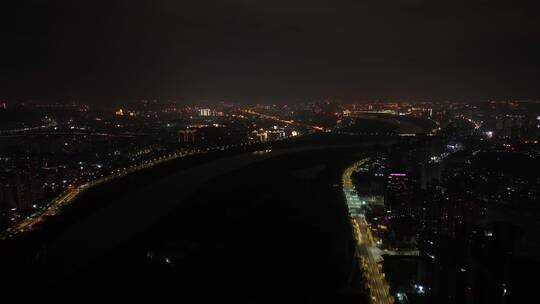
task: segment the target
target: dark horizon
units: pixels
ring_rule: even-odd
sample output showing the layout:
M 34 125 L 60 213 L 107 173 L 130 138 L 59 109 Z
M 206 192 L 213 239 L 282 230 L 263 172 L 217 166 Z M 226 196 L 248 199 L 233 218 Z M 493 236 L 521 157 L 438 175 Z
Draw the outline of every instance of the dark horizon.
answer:
M 79 3 L 61 1 L 19 1 L 3 7 L 0 24 L 4 30 L 1 54 L 0 99 L 52 101 L 78 101 L 94 104 L 156 98 L 196 102 L 200 100 L 222 100 L 240 102 L 291 102 L 323 98 L 360 99 L 422 99 L 441 100 L 540 99 L 540 86 L 538 81 L 540 42 L 539 5 L 534 1 L 454 1 L 450 4 L 441 1 L 405 0 L 392 3 L 377 1 L 358 3 L 354 1 L 227 1 L 161 1 L 157 4 L 139 1 L 115 1 Z

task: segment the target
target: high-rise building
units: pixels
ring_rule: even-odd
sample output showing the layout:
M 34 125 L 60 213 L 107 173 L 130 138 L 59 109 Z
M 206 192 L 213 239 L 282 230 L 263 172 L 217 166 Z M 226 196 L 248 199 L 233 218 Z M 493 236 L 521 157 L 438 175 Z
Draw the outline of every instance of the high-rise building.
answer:
M 200 109 L 199 110 L 199 115 L 202 116 L 206 117 L 211 116 L 212 116 L 212 110 L 207 108 L 202 108 Z
M 33 159 L 26 157 L 18 157 L 15 162 L 15 170 L 4 171 L 0 173 L 0 205 L 3 208 L 15 208 L 25 210 L 30 209 L 35 202 L 35 201 L 43 198 L 43 181 L 39 173 L 38 166 Z
M 0 179 L 0 205 L 4 210 L 13 208 L 22 209 L 29 209 L 31 206 L 31 195 L 30 184 L 24 183 L 21 175 L 14 171 L 8 171 L 6 172 L 2 172 Z
M 537 122 L 534 117 L 528 117 L 524 115 L 498 115 L 496 118 L 496 136 L 500 138 L 521 139 L 525 138 L 525 139 L 529 138 L 530 139 L 538 137 L 538 131 Z
M 185 130 L 180 130 L 178 133 L 179 137 L 178 138 L 179 142 L 187 143 L 190 142 L 195 142 L 196 138 L 196 134 L 197 130 L 195 129 L 187 129 Z
M 420 188 L 424 190 L 431 184 L 441 181 L 442 165 L 440 162 L 425 162 L 420 164 Z
M 400 213 L 409 214 L 413 211 L 413 201 L 414 189 L 416 180 L 408 173 L 402 172 L 392 172 L 388 174 L 386 186 L 386 195 L 385 202 L 387 206 L 391 209 L 396 211 Z
M 11 180 L 9 171 L 0 172 L 0 210 L 6 210 L 16 205 L 14 195 L 14 191 L 12 190 L 13 184 Z

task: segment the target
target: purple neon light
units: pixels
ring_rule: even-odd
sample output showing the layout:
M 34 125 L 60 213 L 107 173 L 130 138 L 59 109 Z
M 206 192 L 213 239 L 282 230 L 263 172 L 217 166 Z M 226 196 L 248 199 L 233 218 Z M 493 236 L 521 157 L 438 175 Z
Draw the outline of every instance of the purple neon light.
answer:
M 390 176 L 401 176 L 399 177 L 407 176 L 407 174 L 403 173 L 390 173 Z

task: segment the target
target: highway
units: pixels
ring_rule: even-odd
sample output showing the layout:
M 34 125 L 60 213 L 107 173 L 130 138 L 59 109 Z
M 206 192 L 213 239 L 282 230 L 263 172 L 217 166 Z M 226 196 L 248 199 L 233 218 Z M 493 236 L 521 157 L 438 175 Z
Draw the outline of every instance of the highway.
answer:
M 296 122 L 293 120 L 284 120 L 276 116 L 268 115 L 257 112 L 251 109 L 249 109 L 245 111 L 245 112 L 252 115 L 258 116 L 259 118 L 276 121 L 277 122 L 290 125 L 295 125 L 309 128 L 318 131 L 328 131 L 328 130 L 320 126 L 309 125 L 302 123 Z
M 347 148 L 359 148 L 364 149 L 372 144 L 364 141 L 364 143 L 346 145 L 308 146 L 275 150 L 266 150 L 244 153 L 215 159 L 190 168 L 182 169 L 171 175 L 152 181 L 146 186 L 127 192 L 120 198 L 111 201 L 106 207 L 90 214 L 56 235 L 51 241 L 42 244 L 42 255 L 46 255 L 46 269 L 36 272 L 36 280 L 52 282 L 59 277 L 65 277 L 83 267 L 87 267 L 92 261 L 127 242 L 140 233 L 149 229 L 152 225 L 172 212 L 186 200 L 190 198 L 204 187 L 210 180 L 243 167 L 275 157 L 284 156 L 288 154 L 326 149 Z
M 394 303 L 394 299 L 389 292 L 389 286 L 385 279 L 385 275 L 380 268 L 382 267 L 378 262 L 379 258 L 375 256 L 374 251 L 377 250 L 370 227 L 362 211 L 358 196 L 351 178 L 353 173 L 357 171 L 365 163 L 370 160 L 366 158 L 359 161 L 350 166 L 343 172 L 342 179 L 342 186 L 346 198 L 353 229 L 353 236 L 357 243 L 355 256 L 359 258 L 361 271 L 366 275 L 368 287 L 370 292 L 371 303 L 378 304 L 389 304 Z
M 65 278 L 103 256 L 144 232 L 161 219 L 165 217 L 203 188 L 210 180 L 243 167 L 272 158 L 295 153 L 326 149 L 356 148 L 365 149 L 374 144 L 369 142 L 352 144 L 304 146 L 274 150 L 253 151 L 222 157 L 188 168 L 179 170 L 173 174 L 151 181 L 145 186 L 136 188 L 109 202 L 106 207 L 93 212 L 57 233 L 51 238 L 40 244 L 40 250 L 34 254 L 43 258 L 43 266 L 30 269 L 31 275 L 36 281 L 54 285 L 60 278 Z M 109 176 L 81 186 L 63 194 L 48 209 L 33 220 L 21 224 L 20 228 L 27 230 L 48 216 L 59 213 L 62 206 L 73 202 L 80 193 L 98 183 L 102 183 L 123 174 L 141 169 L 136 166 L 123 172 L 122 170 L 113 176 Z M 145 165 L 145 167 L 160 161 L 167 161 L 167 157 Z M 216 147 L 215 150 L 227 149 L 227 147 Z M 204 153 L 207 151 L 193 151 L 190 153 Z M 187 154 L 182 154 L 175 157 L 182 157 Z M 390 303 L 378 301 L 374 303 Z M 27 264 L 26 259 L 21 260 Z
M 0 135 L 6 134 L 10 134 L 25 133 L 29 131 L 40 130 L 41 130 L 57 126 L 57 124 L 56 122 L 52 122 L 50 123 L 45 125 L 41 125 L 33 127 L 28 127 L 16 129 L 6 130 L 0 130 Z
M 204 149 L 193 149 L 189 151 L 177 152 L 147 161 L 141 164 L 134 164 L 127 168 L 118 169 L 107 176 L 103 176 L 84 184 L 72 186 L 68 188 L 51 201 L 42 209 L 37 210 L 32 214 L 17 222 L 11 227 L 0 233 L 0 241 L 10 238 L 22 233 L 32 230 L 36 225 L 45 221 L 47 217 L 54 216 L 61 212 L 63 206 L 71 204 L 82 193 L 86 190 L 98 185 L 123 176 L 172 160 L 190 155 L 201 154 L 219 150 L 224 151 L 233 148 L 252 145 L 255 142 L 244 142 L 242 143 L 212 147 Z M 316 126 L 310 126 L 297 123 L 293 121 L 282 120 L 277 117 L 262 114 L 249 110 L 245 112 L 254 115 L 260 118 L 293 125 L 302 125 L 322 132 L 323 128 Z M 52 124 L 31 128 L 4 131 L 0 131 L 0 134 L 10 134 L 44 129 L 50 127 L 56 126 L 56 123 Z
M 0 234 L 0 240 L 4 240 L 33 229 L 38 224 L 43 222 L 49 217 L 59 214 L 64 206 L 68 205 L 75 201 L 81 193 L 88 189 L 117 178 L 166 162 L 176 159 L 192 155 L 206 153 L 219 150 L 223 151 L 240 146 L 247 146 L 253 143 L 245 143 L 214 147 L 206 149 L 194 149 L 190 151 L 172 153 L 168 155 L 148 160 L 141 164 L 135 165 L 125 168 L 115 170 L 109 175 L 103 176 L 84 184 L 69 187 L 55 198 L 43 209 L 37 211 L 18 222 L 4 232 Z
M 4 231 L 0 232 L 0 241 L 31 230 L 37 225 L 43 222 L 49 217 L 54 216 L 60 213 L 63 206 L 71 204 L 82 193 L 86 190 L 98 185 L 126 175 L 135 172 L 172 160 L 190 155 L 201 154 L 219 150 L 224 151 L 233 148 L 252 145 L 255 142 L 244 142 L 242 143 L 212 147 L 204 149 L 193 149 L 189 151 L 180 151 L 164 156 L 150 160 L 140 164 L 134 164 L 127 168 L 122 168 L 112 172 L 108 175 L 100 177 L 96 179 L 80 185 L 74 185 L 68 188 L 51 201 L 42 209 L 36 210 L 35 212 L 15 223 L 9 228 Z M 245 110 L 246 113 L 257 116 L 262 119 L 271 120 L 282 123 L 307 127 L 313 130 L 320 131 L 328 131 L 322 127 L 309 125 L 291 121 L 283 120 L 278 117 L 258 113 L 252 110 Z M 14 131 L 18 132 L 22 132 L 54 126 L 57 124 L 53 124 L 32 128 L 27 128 Z M 13 130 L 1 133 L 13 133 Z

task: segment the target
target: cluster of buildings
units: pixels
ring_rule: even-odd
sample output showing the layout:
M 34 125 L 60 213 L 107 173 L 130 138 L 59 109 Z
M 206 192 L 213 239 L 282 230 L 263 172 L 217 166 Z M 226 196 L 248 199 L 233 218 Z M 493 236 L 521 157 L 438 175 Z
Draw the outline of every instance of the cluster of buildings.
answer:
M 0 210 L 13 210 L 17 209 L 26 210 L 32 209 L 36 203 L 44 198 L 44 190 L 43 186 L 44 180 L 43 176 L 40 172 L 36 170 L 36 166 L 29 157 L 20 157 L 15 160 L 15 165 L 11 168 L 4 167 L 0 172 Z
M 47 205 L 54 197 L 70 187 L 75 187 L 125 168 L 150 161 L 180 151 L 192 150 L 205 151 L 213 147 L 226 147 L 244 143 L 270 142 L 301 134 L 297 128 L 279 121 L 246 114 L 243 108 L 224 103 L 220 103 L 203 106 L 190 106 L 174 104 L 162 104 L 154 100 L 146 100 L 118 107 L 90 110 L 86 105 L 28 104 L 19 105 L 9 111 L 16 111 L 18 121 L 27 120 L 29 125 L 38 124 L 37 128 L 16 128 L 17 141 L 10 140 L 13 132 L 4 134 L 0 132 L 0 164 L 0 229 L 5 229 L 13 222 L 31 215 Z
M 540 253 L 540 248 L 524 248 L 531 233 L 506 217 L 502 220 L 490 217 L 490 213 L 523 214 L 538 212 L 537 204 L 540 199 L 540 146 L 540 103 L 531 102 L 441 103 L 378 102 L 374 103 L 340 104 L 326 101 L 291 105 L 258 105 L 250 108 L 222 103 L 200 106 L 161 104 L 156 101 L 143 101 L 137 104 L 101 111 L 91 111 L 84 105 L 54 105 L 22 106 L 21 111 L 40 111 L 42 128 L 23 128 L 16 142 L 9 141 L 11 133 L 0 140 L 0 229 L 44 206 L 50 199 L 67 188 L 87 182 L 120 169 L 152 160 L 179 150 L 206 149 L 234 144 L 271 142 L 301 135 L 314 130 L 332 130 L 337 133 L 340 122 L 353 122 L 361 115 L 390 115 L 390 119 L 401 125 L 406 123 L 399 117 L 421 118 L 425 121 L 436 121 L 440 132 L 397 138 L 398 143 L 361 166 L 352 177 L 358 195 L 354 208 L 365 211 L 378 245 L 384 252 L 382 265 L 397 303 L 504 303 L 519 297 L 519 270 L 525 265 L 537 265 L 521 253 L 528 251 Z M 0 102 L 0 110 L 8 110 L 6 102 Z
M 494 136 L 503 139 L 510 139 L 514 140 L 525 139 L 540 139 L 540 116 L 529 114 L 530 115 L 518 114 L 501 114 L 496 116 L 495 121 Z
M 540 248 L 533 245 L 536 235 L 523 227 L 533 227 L 536 223 L 523 221 L 530 216 L 512 218 L 508 214 L 534 214 L 540 195 L 539 159 L 532 157 L 534 151 L 540 151 L 539 145 L 528 141 L 526 145 L 517 145 L 525 139 L 538 138 L 536 112 L 529 115 L 502 114 L 486 120 L 460 115 L 452 120 L 434 137 L 404 138 L 394 147 L 360 167 L 353 177 L 358 195 L 379 246 L 384 252 L 381 264 L 397 303 L 509 303 L 526 296 L 518 269 L 526 265 L 536 266 L 535 258 L 540 252 Z M 488 128 L 495 130 L 493 136 L 488 138 L 481 132 Z

